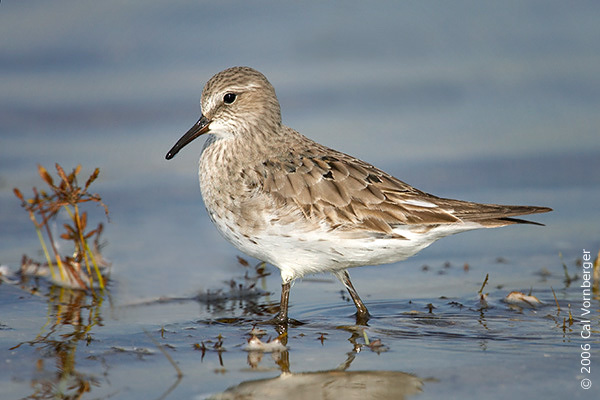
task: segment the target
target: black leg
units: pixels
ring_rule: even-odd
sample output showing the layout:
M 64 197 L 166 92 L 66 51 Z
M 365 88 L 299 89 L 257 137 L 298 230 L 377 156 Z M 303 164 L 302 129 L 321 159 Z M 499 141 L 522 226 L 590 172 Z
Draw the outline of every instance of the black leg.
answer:
M 363 325 L 366 324 L 370 317 L 370 315 L 366 307 L 360 298 L 357 292 L 353 286 L 348 273 L 345 269 L 343 272 L 335 274 L 341 281 L 347 289 L 355 305 L 357 310 L 356 315 L 357 324 Z
M 276 317 L 275 317 L 269 322 L 281 325 L 282 324 L 288 324 L 288 309 L 289 297 L 291 282 L 287 283 L 283 283 L 282 286 L 281 293 L 280 310 Z

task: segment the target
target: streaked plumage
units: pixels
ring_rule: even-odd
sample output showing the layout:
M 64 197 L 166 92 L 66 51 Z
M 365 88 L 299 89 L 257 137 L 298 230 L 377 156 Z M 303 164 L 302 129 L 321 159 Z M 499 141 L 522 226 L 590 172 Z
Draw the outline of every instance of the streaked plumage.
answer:
M 542 207 L 483 204 L 441 198 L 422 192 L 365 162 L 317 143 L 281 123 L 280 107 L 273 87 L 261 73 L 248 67 L 234 67 L 218 73 L 207 82 L 202 94 L 202 117 L 176 144 L 166 156 L 169 160 L 184 146 L 203 133 L 211 134 L 205 144 L 199 161 L 199 176 L 202 195 L 210 217 L 224 237 L 245 253 L 274 265 L 280 269 L 283 281 L 281 309 L 277 321 L 287 322 L 287 298 L 291 281 L 308 273 L 332 272 L 345 284 L 353 298 L 361 320 L 366 320 L 368 313 L 350 282 L 346 268 L 396 262 L 411 256 L 441 237 L 471 229 L 503 226 L 527 221 L 512 218 L 519 215 L 549 212 L 550 208 Z

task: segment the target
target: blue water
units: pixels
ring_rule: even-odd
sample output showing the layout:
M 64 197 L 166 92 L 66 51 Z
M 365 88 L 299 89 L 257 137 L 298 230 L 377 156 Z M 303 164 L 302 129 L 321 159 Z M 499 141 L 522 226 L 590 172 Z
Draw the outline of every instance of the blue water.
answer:
M 113 312 L 106 311 L 106 324 L 116 333 L 97 332 L 112 343 L 121 344 L 132 331 L 147 346 L 152 348 L 142 330 L 155 331 L 163 324 L 173 324 L 174 332 L 217 315 L 190 304 L 137 312 L 121 311 L 117 307 L 161 296 L 181 296 L 223 286 L 223 282 L 240 273 L 235 250 L 216 233 L 203 208 L 197 183 L 196 164 L 201 142 L 188 146 L 171 162 L 163 159 L 168 149 L 198 119 L 201 87 L 214 73 L 232 65 L 249 65 L 265 73 L 277 90 L 285 123 L 319 142 L 357 156 L 430 193 L 473 201 L 550 206 L 555 212 L 533 217 L 546 227 L 526 226 L 463 234 L 440 241 L 403 264 L 351 271 L 356 287 L 381 317 L 371 325 L 391 351 L 362 358 L 357 368 L 403 371 L 437 379 L 437 384 L 424 384 L 423 399 L 449 392 L 453 397 L 479 398 L 491 381 L 498 382 L 487 396 L 545 398 L 548 392 L 581 398 L 590 394 L 577 387 L 578 342 L 571 335 L 559 349 L 553 344 L 560 331 L 535 321 L 531 330 L 545 330 L 537 346 L 507 334 L 503 342 L 492 340 L 493 352 L 480 349 L 477 336 L 454 342 L 443 334 L 428 348 L 428 331 L 406 343 L 406 326 L 386 316 L 412 299 L 432 301 L 443 296 L 472 301 L 486 273 L 506 291 L 495 293 L 498 301 L 509 291 L 537 289 L 547 302 L 554 301 L 548 286 L 562 287 L 560 252 L 571 269 L 584 248 L 596 253 L 600 247 L 599 203 L 600 195 L 600 40 L 600 4 L 551 1 L 484 3 L 474 1 L 302 3 L 260 2 L 113 1 L 1 2 L 0 9 L 0 263 L 17 268 L 23 253 L 39 257 L 36 234 L 11 189 L 41 186 L 36 164 L 52 168 L 56 161 L 68 169 L 81 163 L 85 174 L 100 166 L 101 176 L 92 189 L 100 193 L 111 211 L 104 253 L 113 263 Z M 1 383 L 11 382 L 11 398 L 27 396 L 34 355 L 6 351 L 17 342 L 34 338 L 45 319 L 36 302 L 21 304 L 10 301 L 17 294 L 1 285 L 2 361 L 24 358 L 24 377 L 13 369 L 0 373 Z M 195 341 L 231 331 L 229 374 L 214 375 L 214 353 L 205 364 L 194 365 L 195 353 L 179 354 L 196 381 L 182 383 L 184 394 L 218 392 L 247 380 L 267 377 L 244 373 L 243 328 L 194 326 Z M 349 324 L 350 309 L 340 310 L 339 284 L 304 281 L 293 286 L 291 314 L 316 322 L 297 331 L 313 335 L 319 330 L 319 318 L 330 318 L 334 325 Z M 344 335 L 325 325 L 330 338 L 322 349 L 319 341 L 291 340 L 292 371 L 304 373 L 322 369 L 323 359 L 336 359 L 327 369 L 335 368 L 351 349 Z M 102 383 L 100 392 L 147 398 L 140 385 L 113 378 L 112 384 Z M 600 307 L 595 299 L 594 391 L 600 388 L 597 355 Z M 111 365 L 141 379 L 147 366 L 119 359 Z M 279 292 L 276 269 L 267 281 L 275 302 Z M 556 294 L 567 302 L 580 301 L 572 287 Z M 158 373 L 172 374 L 167 362 L 151 365 Z M 552 282 L 542 281 L 537 273 L 544 267 L 552 272 Z M 451 307 L 442 305 L 440 312 L 452 320 Z M 446 260 L 453 265 L 452 273 L 443 273 Z M 191 342 L 172 341 L 190 351 Z M 464 262 L 473 266 L 466 275 L 461 269 Z M 430 273 L 420 271 L 423 264 L 431 265 Z M 497 257 L 507 258 L 508 264 L 495 263 Z M 523 369 L 514 369 L 510 362 L 519 362 Z M 30 322 L 19 325 L 17 315 Z M 511 321 L 505 314 L 502 329 Z

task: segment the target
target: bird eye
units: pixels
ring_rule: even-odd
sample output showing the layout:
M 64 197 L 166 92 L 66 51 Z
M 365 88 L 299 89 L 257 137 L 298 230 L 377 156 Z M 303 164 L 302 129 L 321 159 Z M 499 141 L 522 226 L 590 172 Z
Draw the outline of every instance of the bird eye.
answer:
M 236 94 L 234 93 L 226 93 L 223 98 L 224 103 L 227 104 L 231 104 L 235 101 L 236 97 Z

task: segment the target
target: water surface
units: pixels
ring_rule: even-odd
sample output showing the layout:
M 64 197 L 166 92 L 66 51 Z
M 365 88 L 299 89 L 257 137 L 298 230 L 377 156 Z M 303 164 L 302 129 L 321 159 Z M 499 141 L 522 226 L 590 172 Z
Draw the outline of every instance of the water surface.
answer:
M 269 2 L 188 3 L 155 1 L 138 2 L 1 2 L 0 11 L 0 263 L 16 269 L 24 253 L 41 259 L 36 234 L 11 189 L 41 186 L 35 165 L 83 165 L 84 175 L 99 166 L 102 172 L 95 187 L 111 210 L 104 253 L 113 263 L 110 293 L 101 302 L 39 283 L 39 293 L 29 294 L 35 282 L 22 286 L 0 284 L 0 375 L 3 398 L 14 399 L 90 385 L 83 398 L 204 398 L 222 393 L 223 397 L 310 385 L 312 389 L 349 382 L 369 387 L 372 382 L 402 382 L 386 392 L 411 398 L 588 398 L 599 391 L 598 359 L 600 306 L 596 294 L 592 301 L 592 389 L 580 388 L 581 333 L 582 271 L 576 262 L 585 248 L 595 254 L 600 249 L 597 200 L 600 196 L 598 113 L 600 102 L 600 6 L 552 1 L 526 1 L 498 5 L 475 2 L 379 3 L 349 2 L 343 6 L 314 2 L 291 5 Z M 215 72 L 232 65 L 249 65 L 265 73 L 277 90 L 285 123 L 318 141 L 369 161 L 419 188 L 438 195 L 476 201 L 550 206 L 556 211 L 532 218 L 546 225 L 470 232 L 444 239 L 404 263 L 352 270 L 353 280 L 374 317 L 367 328 L 355 327 L 352 307 L 338 282 L 325 274 L 296 282 L 291 292 L 291 316 L 305 324 L 289 328 L 286 353 L 257 355 L 243 350 L 254 323 L 266 319 L 280 296 L 278 270 L 268 265 L 269 275 L 255 284 L 268 294 L 207 303 L 197 294 L 228 292 L 230 279 L 246 285 L 237 252 L 212 227 L 201 202 L 195 171 L 201 140 L 167 163 L 163 155 L 198 117 L 201 87 Z M 501 300 L 512 290 L 535 294 L 544 305 L 533 309 L 514 309 Z M 477 292 L 488 273 L 488 307 L 481 306 Z M 164 347 L 184 374 L 181 380 L 156 343 Z M 563 260 L 570 275 L 580 276 L 568 286 L 564 280 Z M 373 395 L 356 389 L 342 397 Z M 104 217 L 100 209 L 89 212 L 98 222 Z M 279 333 L 269 326 L 264 340 Z M 381 346 L 367 346 L 363 330 L 369 343 L 381 339 Z M 294 377 L 281 386 L 280 374 Z

